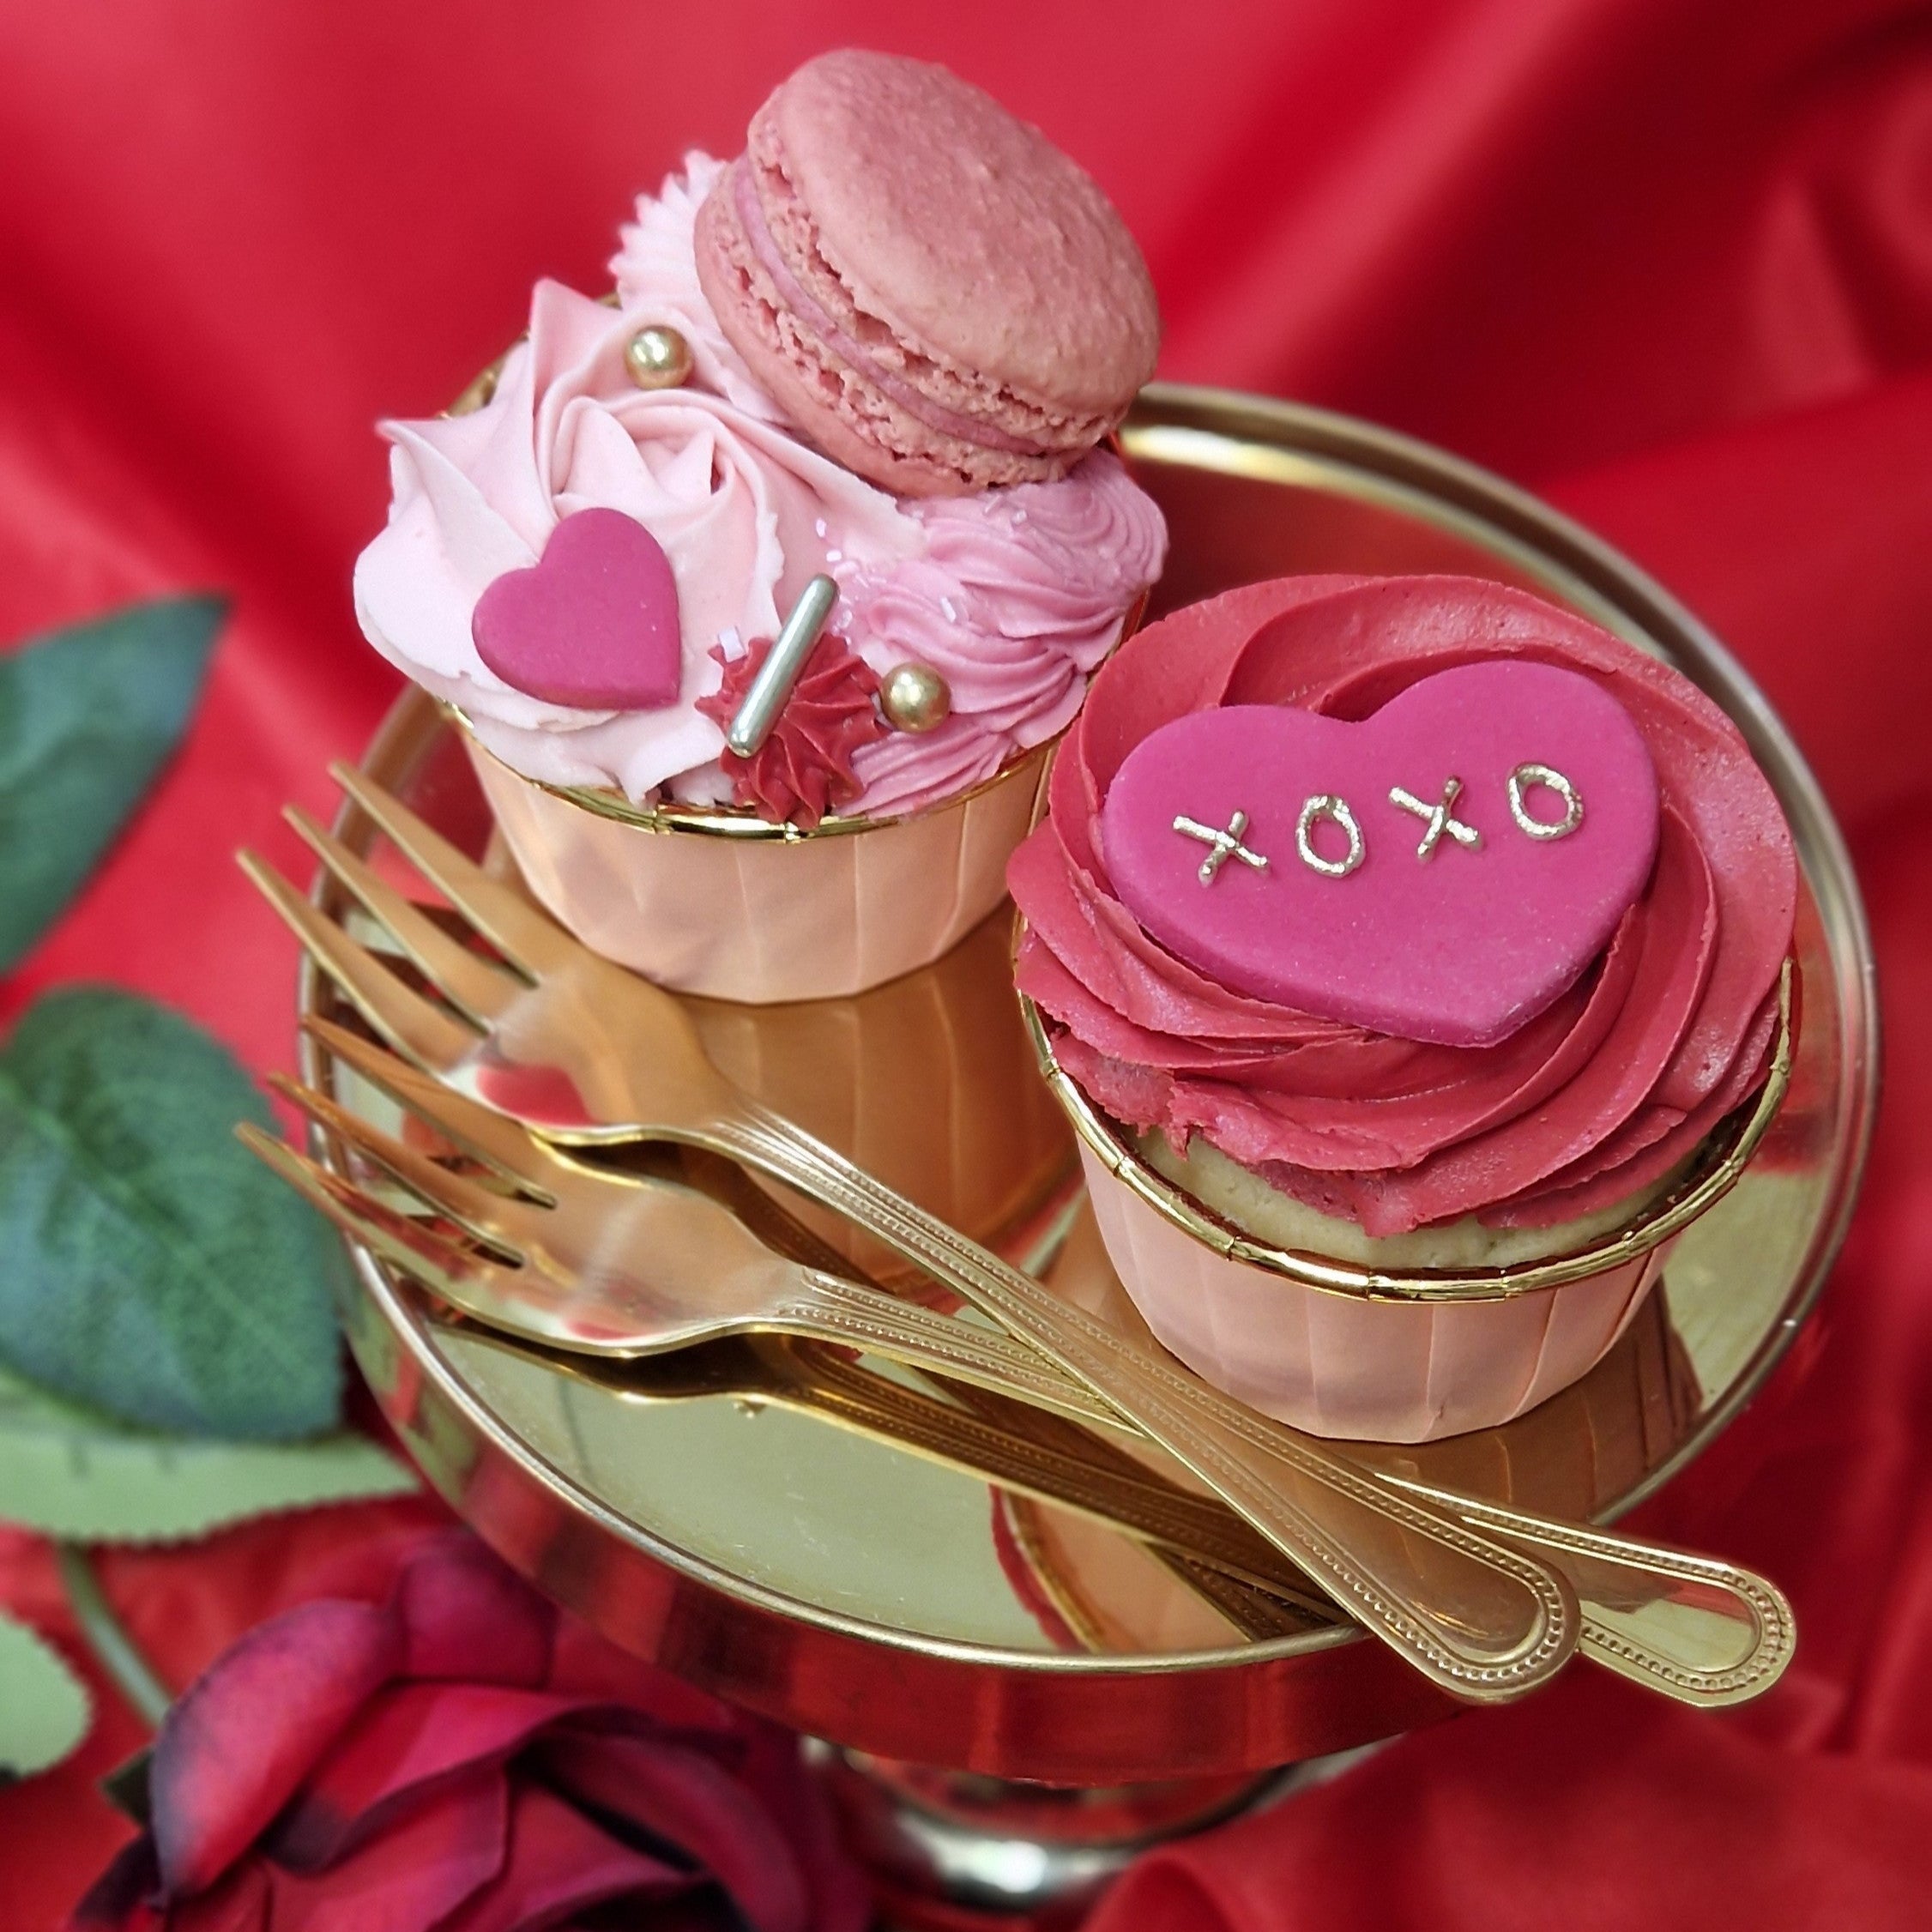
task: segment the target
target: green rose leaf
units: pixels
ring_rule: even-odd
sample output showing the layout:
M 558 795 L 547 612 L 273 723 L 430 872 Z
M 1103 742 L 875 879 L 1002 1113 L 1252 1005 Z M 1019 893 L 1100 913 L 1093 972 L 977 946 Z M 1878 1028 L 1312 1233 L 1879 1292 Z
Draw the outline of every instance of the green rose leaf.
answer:
M 91 1724 L 92 1703 L 86 1687 L 56 1652 L 27 1626 L 0 1614 L 0 1782 L 46 1770 L 69 1754 L 85 1737 Z
M 218 596 L 185 596 L 157 601 L 58 632 L 0 657 L 0 972 L 21 959 L 78 890 L 183 735 L 227 605 Z
M 0 1518 L 69 1542 L 157 1542 L 192 1538 L 250 1517 L 335 1502 L 408 1494 L 419 1487 L 409 1469 L 373 1441 L 347 1432 L 294 1444 L 241 1443 L 179 1438 L 134 1429 L 57 1398 L 0 1369 Z
M 112 989 L 80 987 L 50 993 L 29 1010 L 0 1053 L 0 1358 L 36 1383 L 130 1421 L 178 1434 L 281 1439 L 316 1434 L 338 1422 L 341 1369 L 330 1290 L 342 1253 L 326 1224 L 233 1138 L 238 1120 L 274 1124 L 261 1093 L 226 1050 L 191 1023 L 147 1000 Z

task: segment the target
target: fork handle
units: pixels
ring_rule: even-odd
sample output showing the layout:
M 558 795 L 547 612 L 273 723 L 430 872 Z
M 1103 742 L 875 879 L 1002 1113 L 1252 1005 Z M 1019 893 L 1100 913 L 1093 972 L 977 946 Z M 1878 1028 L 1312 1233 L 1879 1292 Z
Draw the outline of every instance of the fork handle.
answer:
M 790 1122 L 751 1102 L 707 1126 L 706 1141 L 849 1218 L 965 1298 L 1083 1383 L 1179 1459 L 1356 1619 L 1452 1695 L 1473 1702 L 1502 1701 L 1551 1678 L 1575 1648 L 1580 1631 L 1577 1602 L 1569 1585 L 1540 1561 L 1493 1542 L 1302 1438 L 1271 1428 L 1177 1365 L 1158 1361 L 886 1187 Z
M 1496 1541 L 1527 1549 L 1568 1577 L 1579 1598 L 1581 1648 L 1605 1666 L 1681 1702 L 1707 1708 L 1742 1702 L 1768 1689 L 1795 1652 L 1795 1621 L 1787 1601 L 1769 1580 L 1738 1565 L 1543 1517 L 1381 1470 L 1380 1478 Z M 1122 1426 L 1119 1415 L 1026 1346 L 835 1276 L 813 1273 L 793 1311 L 824 1336 L 1054 1410 L 1084 1425 Z M 1114 1518 L 1271 1590 L 1282 1585 L 1218 1507 L 1151 1482 L 1128 1499 L 1110 1488 L 1106 1508 Z
M 1133 1428 L 1118 1412 L 1031 1349 L 1012 1342 L 1003 1331 L 987 1331 L 890 1294 L 817 1270 L 800 1269 L 793 1298 L 775 1313 L 775 1326 L 810 1322 L 820 1337 L 933 1372 L 1054 1411 L 1082 1424 Z
M 1043 1359 L 999 1333 L 978 1331 L 970 1325 L 834 1276 L 806 1271 L 793 1297 L 770 1313 L 772 1328 L 866 1351 L 1005 1397 L 1056 1410 L 1088 1425 L 1131 1426 Z M 1028 1488 L 1027 1474 L 1050 1476 L 1054 1487 L 1039 1493 L 1169 1545 L 1271 1592 L 1293 1594 L 1301 1573 L 1214 1500 L 1191 1494 L 1122 1454 L 1117 1468 L 1089 1456 L 1034 1440 L 1002 1478 L 1008 1487 Z M 949 1422 L 978 1439 L 1011 1445 L 1008 1429 L 948 1411 Z
M 1796 1652 L 1796 1619 L 1787 1598 L 1769 1579 L 1736 1563 L 1627 1538 L 1598 1528 L 1546 1518 L 1391 1474 L 1386 1479 L 1500 1542 L 1549 1555 L 1575 1584 L 1585 1610 L 1580 1645 L 1597 1663 L 1690 1706 L 1713 1708 L 1741 1703 L 1772 1687 Z

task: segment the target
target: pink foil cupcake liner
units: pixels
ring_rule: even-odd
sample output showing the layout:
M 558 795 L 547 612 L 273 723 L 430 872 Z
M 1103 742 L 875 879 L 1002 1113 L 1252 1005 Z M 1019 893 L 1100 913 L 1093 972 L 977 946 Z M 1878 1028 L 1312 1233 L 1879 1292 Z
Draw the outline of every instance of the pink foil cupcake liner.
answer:
M 1415 1443 L 1504 1423 L 1580 1379 L 1611 1349 L 1660 1275 L 1671 1242 L 1562 1286 L 1503 1299 L 1455 1301 L 1369 1301 L 1309 1286 L 1213 1251 L 1157 1212 L 1082 1145 L 1083 1162 L 1102 1240 L 1128 1293 L 1161 1343 L 1204 1377 L 1257 1410 L 1307 1432 L 1330 1437 Z
M 829 822 L 808 833 L 715 814 L 608 815 L 518 775 L 464 734 L 464 742 L 503 834 L 530 890 L 549 911 L 592 949 L 675 991 L 753 1004 L 850 996 L 933 962 L 972 929 L 1005 897 L 1006 861 L 1030 826 L 1048 747 L 1030 751 L 987 782 L 945 803 L 898 820 Z
M 1386 1272 L 1319 1256 L 1272 1249 L 1219 1221 L 1152 1168 L 1059 1066 L 1037 1008 L 1022 1000 L 1042 1069 L 1075 1127 L 1100 1235 L 1124 1289 L 1161 1343 L 1205 1379 L 1260 1411 L 1316 1435 L 1413 1443 L 1502 1424 L 1579 1380 L 1613 1346 L 1659 1279 L 1676 1237 L 1735 1184 L 1776 1114 L 1790 1080 L 1793 972 L 1788 963 L 1781 982 L 1779 1032 L 1765 1086 L 1714 1132 L 1679 1184 L 1619 1230 L 1573 1253 L 1461 1277 L 1445 1271 Z

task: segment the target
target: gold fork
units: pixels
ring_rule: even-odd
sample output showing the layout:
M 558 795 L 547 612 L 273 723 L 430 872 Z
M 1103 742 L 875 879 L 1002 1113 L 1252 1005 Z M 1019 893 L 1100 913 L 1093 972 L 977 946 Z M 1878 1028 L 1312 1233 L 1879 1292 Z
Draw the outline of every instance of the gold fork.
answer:
M 1114 1426 L 1122 1422 L 1036 1355 L 1004 1337 L 776 1251 L 730 1206 L 663 1173 L 590 1166 L 560 1154 L 512 1120 L 451 1092 L 390 1054 L 335 1023 L 311 1017 L 305 1025 L 332 1055 L 484 1168 L 483 1175 L 462 1174 L 322 1093 L 278 1072 L 269 1077 L 282 1096 L 468 1236 L 456 1239 L 332 1173 L 249 1123 L 236 1129 L 243 1142 L 327 1215 L 476 1320 L 571 1353 L 622 1358 L 667 1353 L 729 1335 L 779 1331 L 861 1349 Z
M 1333 1620 L 1312 1603 L 1278 1555 L 1217 1500 L 1178 1491 L 1108 1443 L 1060 1419 L 985 1393 L 984 1385 L 952 1390 L 1000 1426 L 992 1432 L 962 1427 L 957 1410 L 878 1376 L 813 1344 L 764 1337 L 629 1362 L 547 1356 L 561 1370 L 625 1401 L 659 1402 L 721 1396 L 776 1404 L 904 1447 L 1140 1537 L 1175 1574 L 1252 1639 L 1276 1637 Z M 1475 1511 L 1501 1532 L 1531 1535 L 1566 1556 L 1582 1602 L 1584 1654 L 1641 1684 L 1695 1707 L 1736 1705 L 1770 1688 L 1790 1658 L 1794 1631 L 1787 1606 L 1772 1585 L 1737 1566 L 1579 1525 L 1560 1524 L 1417 1484 L 1444 1504 Z
M 332 873 L 449 1004 L 426 999 L 251 854 L 242 862 L 326 972 L 381 1037 L 454 1089 L 561 1141 L 666 1139 L 706 1147 L 772 1176 L 854 1222 L 977 1307 L 1173 1454 L 1354 1616 L 1449 1693 L 1472 1701 L 1501 1701 L 1549 1681 L 1575 1648 L 1580 1625 L 1573 1587 L 1547 1563 L 1490 1537 L 1307 1439 L 1266 1422 L 1169 1360 L 1155 1358 L 897 1195 L 731 1084 L 708 1060 L 689 1018 L 670 995 L 593 954 L 362 776 L 337 765 L 334 773 L 360 808 L 492 948 L 501 964 L 459 941 L 303 813 L 290 818 Z
M 272 1076 L 287 1096 L 489 1252 L 437 1232 L 253 1129 L 242 1137 L 334 1220 L 478 1322 L 565 1354 L 627 1361 L 685 1349 L 679 1365 L 636 1371 L 603 1386 L 690 1393 L 730 1361 L 763 1374 L 763 1392 L 1093 1516 L 1279 1600 L 1306 1603 L 1280 1555 L 1218 1503 L 1183 1492 L 1087 1429 L 1120 1427 L 1118 1416 L 1020 1343 L 830 1272 L 849 1267 L 730 1164 L 685 1152 L 678 1178 L 592 1167 L 558 1153 L 516 1123 L 468 1101 L 347 1029 L 313 1017 L 304 1023 L 330 1054 L 492 1175 L 498 1186 L 462 1176 L 305 1085 Z M 1453 1494 L 1388 1471 L 1385 1478 L 1496 1535 L 1528 1542 L 1561 1567 L 1579 1597 L 1582 1645 L 1601 1663 L 1685 1701 L 1733 1703 L 1769 1687 L 1791 1654 L 1792 1620 L 1773 1585 L 1740 1567 Z M 987 1395 L 955 1392 L 977 1416 L 917 1397 L 815 1350 L 688 1355 L 691 1344 L 725 1335 L 775 1332 L 815 1338 L 891 1357 Z M 1235 1596 L 1219 1607 L 1237 1613 L 1254 1610 Z
M 521 1126 L 442 1089 L 394 1056 L 330 1022 L 311 1018 L 305 1023 L 331 1054 L 486 1171 L 482 1179 L 460 1174 L 318 1091 L 277 1073 L 270 1080 L 287 1098 L 461 1232 L 449 1235 L 245 1122 L 237 1136 L 331 1220 L 480 1326 L 537 1344 L 549 1358 L 602 1386 L 660 1396 L 710 1392 L 720 1362 L 736 1362 L 740 1392 L 780 1401 L 1081 1512 L 1156 1544 L 1188 1585 L 1204 1591 L 1249 1634 L 1281 1634 L 1283 1603 L 1295 1629 L 1333 1621 L 1306 1597 L 1299 1572 L 1217 1502 L 1192 1495 L 1082 1430 L 1039 1416 L 1026 1404 L 1072 1407 L 1087 1421 L 1119 1428 L 1118 1421 L 1023 1347 L 773 1250 L 739 1217 L 749 1214 L 788 1243 L 847 1266 L 734 1168 L 703 1177 L 734 1203 L 657 1173 L 592 1168 L 561 1156 Z M 776 1334 L 884 1355 L 960 1385 L 950 1405 L 878 1378 L 826 1351 L 721 1353 L 707 1342 Z M 632 1364 L 671 1355 L 678 1361 L 643 1382 Z M 1197 1573 L 1203 1565 L 1240 1587 L 1232 1592 Z M 601 1379 L 577 1365 L 583 1356 L 611 1364 Z M 1247 1600 L 1264 1591 L 1274 1608 Z

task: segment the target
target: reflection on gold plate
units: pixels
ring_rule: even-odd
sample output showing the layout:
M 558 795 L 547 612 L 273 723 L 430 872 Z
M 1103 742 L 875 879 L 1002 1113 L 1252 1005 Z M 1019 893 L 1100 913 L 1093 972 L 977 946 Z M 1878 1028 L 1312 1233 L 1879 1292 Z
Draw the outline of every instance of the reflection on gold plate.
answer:
M 1042 1082 L 1007 975 L 1011 914 L 1002 908 L 939 962 L 854 998 L 757 1007 L 697 998 L 686 1000 L 708 1054 L 728 1077 L 907 1196 L 982 1243 L 1021 1259 L 1046 1244 L 1078 1189 L 1078 1161 L 1066 1119 Z M 897 1283 L 916 1275 L 891 1251 L 813 1204 L 787 1196 L 798 1217 L 878 1280 Z
M 855 996 L 763 1005 L 681 995 L 709 1057 L 729 1078 L 944 1220 L 1023 1265 L 1057 1243 L 1079 1192 L 1078 1156 L 1065 1116 L 1038 1076 L 1036 1058 L 1005 974 L 1012 925 L 1010 908 L 1001 907 L 936 963 Z M 782 1190 L 787 1208 L 848 1260 L 879 1282 L 921 1293 L 925 1281 L 891 1249 L 804 1198 Z M 490 838 L 486 869 L 515 882 L 515 866 L 499 835 Z
M 362 1367 L 412 1453 L 460 1511 L 510 1559 L 622 1643 L 798 1728 L 886 1757 L 1075 1784 L 1237 1772 L 1342 1749 L 1446 1713 L 1447 1702 L 1386 1651 L 1304 1607 L 1204 1580 L 1043 1494 L 1012 1501 L 995 1480 L 801 1403 L 748 1394 L 734 1371 L 707 1389 L 639 1374 L 629 1386 L 439 1322 L 414 1288 L 360 1254 L 346 1319 Z M 1169 516 L 1176 561 L 1159 599 L 1165 606 L 1284 570 L 1456 570 L 1529 585 L 1582 610 L 1684 667 L 1739 720 L 1790 816 L 1803 870 L 1797 948 L 1805 1003 L 1790 1098 L 1742 1181 L 1686 1234 L 1643 1315 L 1584 1382 L 1505 1428 L 1415 1448 L 1364 1448 L 1397 1470 L 1573 1518 L 1615 1517 L 1695 1455 L 1761 1382 L 1816 1295 L 1849 1212 L 1869 1129 L 1875 1073 L 1869 958 L 1853 883 L 1835 831 L 1781 728 L 1705 631 L 1623 560 L 1526 497 L 1434 451 L 1323 413 L 1195 390 L 1152 389 L 1125 432 L 1126 454 Z M 1070 1219 L 1066 1129 L 1030 1067 L 996 920 L 936 967 L 853 1000 L 754 1011 L 697 1002 L 707 1044 L 732 1076 L 935 1211 L 1013 1253 L 1046 1249 Z M 484 850 L 490 823 L 462 750 L 426 697 L 402 699 L 366 759 L 371 774 L 473 854 Z M 1086 1217 L 1074 1225 L 1051 1277 L 1063 1293 L 1129 1318 Z M 338 830 L 366 852 L 371 829 L 349 813 Z M 303 1005 L 327 1004 L 313 974 Z

